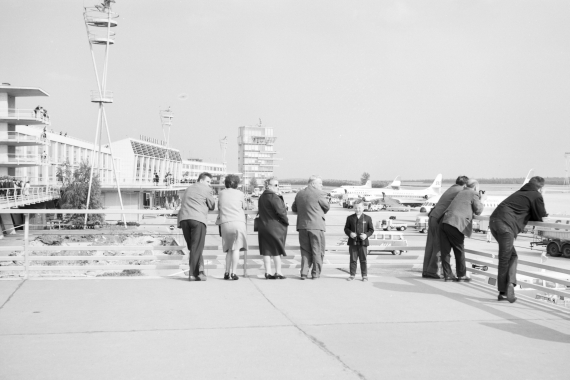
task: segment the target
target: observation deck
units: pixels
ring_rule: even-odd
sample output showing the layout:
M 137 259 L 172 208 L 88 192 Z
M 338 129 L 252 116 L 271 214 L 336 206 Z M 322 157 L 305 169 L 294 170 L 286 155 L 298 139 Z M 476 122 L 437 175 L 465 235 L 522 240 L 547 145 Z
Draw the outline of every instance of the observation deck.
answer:
M 91 102 L 98 103 L 113 103 L 113 92 L 111 91 L 102 91 L 101 94 L 98 90 L 95 90 L 91 91 Z
M 44 115 L 40 112 L 30 109 L 8 109 L 6 110 L 0 110 L 0 122 L 2 122 L 17 125 L 50 125 L 49 117 Z
M 0 145 L 21 146 L 38 146 L 47 145 L 51 142 L 47 138 L 43 138 L 40 136 L 29 134 L 24 133 L 19 131 L 0 131 Z

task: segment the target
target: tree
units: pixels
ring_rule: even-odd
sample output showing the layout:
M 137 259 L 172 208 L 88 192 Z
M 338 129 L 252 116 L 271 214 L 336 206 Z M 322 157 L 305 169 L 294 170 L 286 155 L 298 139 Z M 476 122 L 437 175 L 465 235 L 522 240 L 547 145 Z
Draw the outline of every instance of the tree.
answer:
M 62 209 L 86 209 L 87 200 L 91 168 L 87 162 L 82 161 L 79 167 L 72 172 L 69 160 L 57 167 L 56 175 L 57 179 L 62 182 L 62 186 L 60 190 L 60 204 Z M 98 175 L 93 172 L 91 191 L 89 205 L 88 209 L 102 209 L 101 194 L 101 187 Z M 84 214 L 74 214 L 69 222 L 76 226 L 82 226 L 84 222 Z M 104 215 L 100 214 L 88 214 L 87 222 L 97 222 L 102 223 L 104 220 Z
M 361 183 L 362 185 L 366 184 L 366 183 L 370 178 L 370 174 L 368 172 L 364 172 L 361 177 Z
M 258 185 L 257 178 L 253 177 L 249 180 L 249 187 L 250 185 L 252 192 Z

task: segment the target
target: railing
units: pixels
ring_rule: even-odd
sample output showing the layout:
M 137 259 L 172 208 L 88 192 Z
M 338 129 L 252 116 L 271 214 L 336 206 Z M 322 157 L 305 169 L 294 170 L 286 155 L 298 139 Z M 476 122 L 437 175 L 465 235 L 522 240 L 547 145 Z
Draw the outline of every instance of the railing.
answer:
M 42 159 L 42 156 L 37 154 L 24 154 L 4 153 L 0 153 L 0 164 L 28 164 L 39 165 L 43 163 L 47 163 L 47 157 L 44 159 Z
M 0 208 L 6 208 L 22 206 L 30 204 L 38 203 L 53 199 L 56 199 L 60 197 L 60 192 L 58 188 L 47 186 L 40 187 L 31 187 L 27 189 L 23 188 L 0 188 Z M 1 213 L 7 213 L 5 212 L 0 212 Z
M 94 102 L 100 102 L 98 101 L 105 102 L 112 102 L 113 100 L 113 92 L 111 91 L 103 91 L 101 95 L 98 90 L 92 90 L 91 93 L 91 101 Z
M 30 272 L 45 271 L 62 271 L 127 270 L 131 269 L 146 270 L 170 269 L 186 271 L 189 265 L 181 262 L 188 257 L 178 252 L 188 253 L 180 230 L 175 231 L 176 220 L 174 214 L 165 223 L 153 225 L 170 225 L 170 232 L 156 232 L 123 228 L 111 230 L 43 231 L 48 235 L 74 234 L 103 236 L 118 235 L 146 232 L 150 234 L 175 236 L 174 245 L 96 245 L 32 246 L 30 240 L 30 214 L 50 214 L 83 215 L 86 210 L 31 210 L 0 210 L 0 213 L 24 214 L 24 236 L 23 243 L 15 240 L 12 246 L 0 245 L 0 252 L 21 252 L 21 256 L 0 256 L 0 262 L 13 262 L 17 265 L 0 266 L 1 272 L 16 272 L 28 278 Z M 570 275 L 570 270 L 545 265 L 543 257 L 540 263 L 519 259 L 518 263 L 521 268 L 517 273 L 538 281 L 518 283 L 525 288 L 532 288 L 563 299 L 570 299 L 570 292 L 564 287 L 570 287 L 570 281 L 556 277 L 556 274 Z M 343 246 L 328 246 L 323 267 L 341 268 L 348 266 L 347 245 Z M 494 269 L 498 267 L 495 254 L 466 248 L 466 262 Z M 224 269 L 225 265 L 215 261 L 222 261 L 225 253 L 208 254 L 207 251 L 221 251 L 221 246 L 208 244 L 204 248 L 205 269 Z M 259 247 L 253 244 L 248 244 L 249 250 L 243 252 L 243 263 L 239 265 L 246 277 L 248 269 L 262 268 L 262 264 L 253 262 L 262 260 L 262 255 L 251 255 L 249 251 L 258 251 Z M 89 214 L 137 214 L 145 216 L 165 215 L 165 210 L 108 210 L 89 210 Z M 300 268 L 299 262 L 300 255 L 283 257 L 282 269 Z M 489 278 L 489 281 L 496 281 L 497 275 L 491 271 L 474 268 L 467 268 L 470 272 Z M 557 228 L 570 231 L 570 225 L 535 222 L 531 224 L 544 228 Z M 64 255 L 71 251 L 105 252 L 109 255 Z M 424 245 L 405 246 L 405 251 L 424 251 Z M 552 288 L 535 284 L 541 281 L 545 281 L 555 284 L 560 284 L 561 288 Z M 387 262 L 375 263 L 370 254 L 368 267 L 385 266 Z M 287 252 L 300 250 L 299 245 L 286 245 Z M 218 235 L 217 227 L 211 225 L 207 235 Z M 246 211 L 249 226 L 256 211 Z M 401 246 L 388 246 L 382 250 L 402 250 Z M 342 225 L 328 225 L 339 229 L 338 235 L 344 235 L 341 229 Z M 69 265 L 74 262 L 88 262 L 88 265 Z M 541 272 L 532 272 L 525 268 L 541 269 Z M 164 254 L 146 254 L 146 252 L 165 252 Z M 299 235 L 295 233 L 289 233 L 288 238 Z M 395 256 L 392 260 L 400 260 L 402 256 Z M 62 227 L 51 222 L 53 228 Z M 210 212 L 212 218 L 218 211 Z M 290 216 L 295 218 L 296 214 L 289 212 Z M 410 260 L 402 260 L 400 266 L 405 261 L 409 264 Z M 176 252 L 168 255 L 165 251 Z M 249 232 L 250 236 L 257 233 Z M 44 255 L 36 254 L 43 251 Z
M 40 111 L 29 109 L 9 109 L 5 110 L 0 110 L 0 119 L 5 118 L 13 119 L 18 120 L 34 120 L 39 121 L 45 124 L 49 124 L 49 116 L 44 114 Z
M 0 131 L 0 141 L 5 141 L 17 143 L 24 142 L 31 142 L 41 144 L 46 144 L 50 141 L 46 138 L 42 138 L 41 136 L 25 134 L 20 132 L 14 131 Z

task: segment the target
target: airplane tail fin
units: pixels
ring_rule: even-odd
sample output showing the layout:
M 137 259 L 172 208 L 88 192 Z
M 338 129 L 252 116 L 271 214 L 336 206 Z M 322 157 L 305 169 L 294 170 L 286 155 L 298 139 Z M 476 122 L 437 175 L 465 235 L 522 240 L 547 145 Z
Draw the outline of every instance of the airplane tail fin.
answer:
M 373 181 L 369 180 L 365 183 L 364 187 L 367 188 L 372 188 L 372 182 Z
M 438 174 L 435 179 L 430 188 L 431 189 L 435 190 L 439 194 L 442 186 L 442 174 Z
M 387 186 L 388 187 L 395 188 L 399 188 L 401 185 L 401 177 L 399 176 L 397 176 L 392 183 Z
M 534 175 L 534 169 L 530 169 L 530 170 L 527 175 L 521 187 L 527 184 L 529 181 Z

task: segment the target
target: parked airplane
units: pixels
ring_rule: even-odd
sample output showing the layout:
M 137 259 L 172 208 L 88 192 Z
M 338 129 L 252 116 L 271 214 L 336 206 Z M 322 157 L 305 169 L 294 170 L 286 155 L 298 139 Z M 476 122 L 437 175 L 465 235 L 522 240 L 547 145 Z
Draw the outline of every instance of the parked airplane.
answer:
M 371 180 L 369 180 L 364 184 L 366 185 L 359 186 L 355 186 L 345 185 L 338 188 L 335 188 L 328 193 L 332 196 L 338 195 L 342 195 L 346 194 L 349 190 L 357 190 L 370 189 L 372 188 L 372 184 Z
M 494 210 L 501 202 L 507 198 L 507 196 L 488 196 L 483 200 L 484 208 L 482 215 L 490 215 Z M 439 200 L 441 196 L 437 196 L 427 200 L 426 202 L 421 205 L 420 212 L 429 212 L 436 205 Z M 528 173 L 521 187 L 528 183 L 530 179 L 534 176 L 534 171 L 532 168 Z
M 414 206 L 419 206 L 427 200 L 435 196 L 439 195 L 442 181 L 442 174 L 438 174 L 430 187 L 421 190 L 405 189 L 400 189 L 400 177 L 397 177 L 393 183 L 386 188 L 378 189 L 370 189 L 363 195 L 364 201 L 371 201 L 378 200 L 378 203 L 389 205 L 400 204 Z M 397 182 L 397 186 L 393 185 Z

